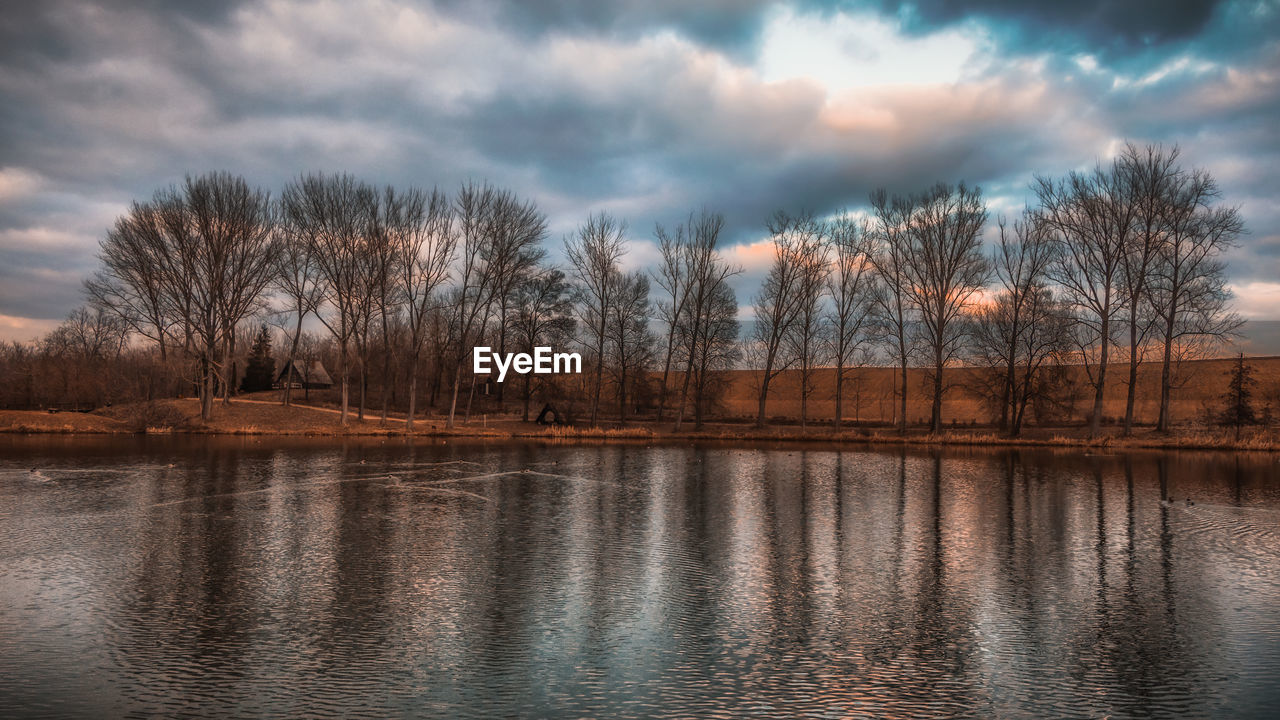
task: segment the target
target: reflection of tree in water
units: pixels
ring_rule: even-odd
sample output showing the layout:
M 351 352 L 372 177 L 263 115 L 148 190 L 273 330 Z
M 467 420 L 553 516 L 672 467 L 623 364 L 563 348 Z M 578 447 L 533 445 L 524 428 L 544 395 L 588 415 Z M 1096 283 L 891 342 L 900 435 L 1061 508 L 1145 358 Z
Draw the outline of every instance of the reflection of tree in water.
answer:
M 118 612 L 120 642 L 116 649 L 120 664 L 150 678 L 146 682 L 128 686 L 126 693 L 148 701 L 163 701 L 166 691 L 177 694 L 232 685 L 247 672 L 243 660 L 252 647 L 252 635 L 261 623 L 250 574 L 263 568 L 251 554 L 253 530 L 237 511 L 243 500 L 235 494 L 246 489 L 256 479 L 242 470 L 252 459 L 244 453 L 208 450 L 173 473 L 158 475 L 154 507 L 142 511 L 148 518 L 136 543 L 145 553 L 130 577 L 130 590 Z M 177 502 L 160 491 L 160 486 L 177 484 L 176 498 L 195 498 L 189 502 Z M 224 667 L 217 673 L 197 673 L 194 669 L 203 666 Z M 203 619 L 197 625 L 184 622 L 186 613 Z
M 870 552 L 884 559 L 883 566 L 872 569 L 879 578 L 842 578 L 848 586 L 842 609 L 847 615 L 832 649 L 841 660 L 834 667 L 844 673 L 837 696 L 848 705 L 879 714 L 981 714 L 988 704 L 974 669 L 975 644 L 969 607 L 956 592 L 949 575 L 943 511 L 944 503 L 941 456 L 930 456 L 927 469 L 913 493 L 908 478 L 908 458 L 905 450 L 895 459 L 892 484 L 886 490 L 892 493 L 890 526 L 884 536 L 869 527 L 842 534 L 841 552 Z M 909 544 L 910 497 L 916 497 L 923 513 L 916 516 L 918 537 Z
M 920 698 L 938 707 L 977 713 L 984 704 L 979 679 L 974 673 L 973 663 L 976 648 L 970 607 L 965 604 L 949 576 L 943 533 L 942 461 L 941 454 L 933 454 L 929 479 L 931 491 L 927 539 L 922 548 L 922 561 L 914 595 L 915 611 L 908 628 L 906 647 L 914 664 L 913 683 Z
M 1170 708 L 1211 716 L 1230 652 L 1211 645 L 1224 619 L 1202 544 L 1187 532 L 1213 515 L 1211 501 L 1241 502 L 1250 467 L 1219 463 L 1215 475 L 1162 455 L 1108 459 L 1017 451 L 986 455 L 796 451 L 767 452 L 596 446 L 546 450 L 512 447 L 467 454 L 437 448 L 409 456 L 414 464 L 464 456 L 483 464 L 418 476 L 392 480 L 340 481 L 385 472 L 340 452 L 304 470 L 291 460 L 269 470 L 250 452 L 200 456 L 190 470 L 138 495 L 156 506 L 141 527 L 117 649 L 122 664 L 143 671 L 165 661 L 212 664 L 219 670 L 146 690 L 189 695 L 220 683 L 252 682 L 251 674 L 273 661 L 276 677 L 359 677 L 375 688 L 407 683 L 420 707 L 472 709 L 502 714 L 527 701 L 568 715 L 659 714 L 662 708 L 778 716 L 813 714 L 1032 716 L 1157 714 Z M 260 493 L 261 488 L 326 475 L 337 484 Z M 432 494 L 434 481 L 477 497 Z M 174 614 L 170 626 L 155 622 L 157 607 Z M 1180 503 L 1190 493 L 1203 501 L 1194 510 Z M 198 498 L 189 507 L 165 504 L 186 496 Z
M 873 667 L 886 667 L 898 658 L 904 648 L 906 635 L 905 628 L 907 623 L 905 615 L 897 609 L 906 607 L 902 585 L 905 545 L 907 462 L 906 450 L 902 450 L 898 456 L 895 490 L 894 490 L 895 504 L 893 519 L 891 556 L 888 568 L 888 592 L 876 619 L 877 626 L 866 641 L 864 656 Z
M 1173 539 L 1169 519 L 1167 457 L 1162 455 L 1155 460 L 1159 492 L 1157 535 L 1143 539 L 1136 515 L 1135 459 L 1126 455 L 1121 461 L 1123 480 L 1105 474 L 1102 463 L 1094 459 L 1091 476 L 1094 529 L 1092 573 L 1080 579 L 1093 587 L 1093 602 L 1072 624 L 1068 640 L 1068 673 L 1078 690 L 1075 696 L 1091 698 L 1092 711 L 1099 713 L 1149 714 L 1155 700 L 1166 704 L 1173 700 L 1188 710 L 1204 706 L 1204 664 L 1181 635 L 1178 620 L 1178 599 L 1173 588 Z M 1119 521 L 1108 518 L 1108 489 L 1123 491 L 1123 516 Z

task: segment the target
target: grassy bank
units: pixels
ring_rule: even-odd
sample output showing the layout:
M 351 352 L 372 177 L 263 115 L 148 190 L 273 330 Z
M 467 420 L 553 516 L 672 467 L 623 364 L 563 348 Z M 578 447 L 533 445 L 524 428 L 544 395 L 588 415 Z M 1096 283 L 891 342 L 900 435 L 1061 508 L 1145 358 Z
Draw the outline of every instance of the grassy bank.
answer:
M 934 436 L 920 429 L 902 435 L 887 427 L 863 427 L 835 432 L 828 427 L 774 425 L 763 428 L 742 424 L 718 423 L 694 431 L 690 425 L 675 433 L 669 423 L 635 422 L 623 427 L 543 427 L 510 417 L 483 416 L 447 429 L 443 417 L 429 416 L 416 420 L 413 436 L 426 438 L 457 437 L 493 439 L 514 438 L 562 442 L 597 441 L 611 442 L 706 441 L 750 444 L 773 443 L 806 443 L 1031 447 L 1069 447 L 1103 449 L 1168 449 L 1280 451 L 1280 438 L 1272 430 L 1248 429 L 1238 441 L 1232 432 L 1186 427 L 1166 436 L 1143 427 L 1127 438 L 1120 436 L 1118 428 L 1107 428 L 1104 436 L 1090 440 L 1083 427 L 1030 428 L 1022 438 L 1010 438 L 983 427 L 955 428 Z M 211 421 L 200 420 L 198 402 L 188 399 L 104 409 L 93 413 L 18 411 L 0 411 L 0 433 L 113 434 L 192 434 L 336 437 L 349 436 L 406 437 L 403 416 L 389 415 L 385 424 L 376 413 L 367 413 L 363 421 L 351 413 L 347 426 L 341 426 L 339 413 L 331 408 L 304 406 L 285 407 L 268 400 L 235 400 L 228 405 L 216 404 Z

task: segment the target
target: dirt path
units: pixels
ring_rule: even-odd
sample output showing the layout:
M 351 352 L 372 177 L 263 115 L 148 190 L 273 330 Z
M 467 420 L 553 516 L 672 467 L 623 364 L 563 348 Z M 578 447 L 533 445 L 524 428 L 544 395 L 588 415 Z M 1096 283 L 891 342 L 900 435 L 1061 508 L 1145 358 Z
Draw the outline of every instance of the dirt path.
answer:
M 341 410 L 337 409 L 315 406 L 301 404 L 294 402 L 287 407 L 307 409 L 341 415 Z M 271 405 L 281 407 L 285 407 L 282 402 L 277 401 L 255 400 L 240 398 L 233 398 L 231 404 L 244 403 L 248 403 L 262 405 Z M 388 420 L 395 416 L 393 413 L 388 413 Z M 354 413 L 349 410 L 349 414 L 354 416 Z

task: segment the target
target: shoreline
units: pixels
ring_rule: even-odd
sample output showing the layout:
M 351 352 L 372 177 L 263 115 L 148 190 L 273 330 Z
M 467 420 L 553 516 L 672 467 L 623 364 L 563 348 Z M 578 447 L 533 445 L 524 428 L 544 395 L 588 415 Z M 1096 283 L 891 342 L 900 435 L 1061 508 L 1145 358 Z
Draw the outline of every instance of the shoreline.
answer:
M 165 401 L 169 414 L 160 418 L 169 424 L 148 424 L 149 418 L 129 418 L 129 408 L 115 409 L 114 414 L 30 411 L 0 411 L 0 435 L 126 436 L 223 436 L 396 439 L 563 442 L 647 443 L 658 442 L 708 442 L 747 446 L 766 444 L 817 444 L 862 446 L 1015 447 L 1090 450 L 1230 451 L 1280 452 L 1280 441 L 1270 431 L 1253 429 L 1236 441 L 1233 432 L 1189 428 L 1162 436 L 1145 426 L 1126 438 L 1115 428 L 1105 428 L 1107 434 L 1093 439 L 1083 436 L 1083 427 L 1028 428 L 1025 437 L 1008 437 L 987 426 L 946 430 L 935 436 L 922 429 L 909 430 L 905 436 L 888 427 L 842 429 L 839 433 L 827 427 L 768 426 L 764 428 L 730 423 L 714 423 L 709 429 L 672 431 L 668 420 L 658 429 L 652 420 L 638 420 L 622 427 L 537 426 L 507 417 L 474 421 L 448 430 L 441 417 L 416 419 L 413 433 L 403 430 L 404 419 L 388 416 L 387 425 L 380 425 L 378 415 L 361 421 L 352 416 L 347 427 L 339 426 L 334 409 L 299 405 L 284 407 L 279 402 L 236 399 L 229 405 L 216 405 L 214 418 L 206 424 L 184 412 L 192 401 Z

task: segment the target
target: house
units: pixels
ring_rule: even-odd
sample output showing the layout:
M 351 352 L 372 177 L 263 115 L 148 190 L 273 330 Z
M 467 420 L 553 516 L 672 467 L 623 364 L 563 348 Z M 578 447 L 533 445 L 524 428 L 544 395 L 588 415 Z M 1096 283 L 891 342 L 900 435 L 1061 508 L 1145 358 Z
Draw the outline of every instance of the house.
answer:
M 302 361 L 296 359 L 291 362 L 293 370 L 292 380 L 294 388 L 311 389 L 327 389 L 333 386 L 333 382 L 331 377 L 320 361 L 314 361 L 308 370 Z M 285 364 L 274 383 L 274 387 L 278 389 L 283 388 L 288 379 L 290 364 Z

